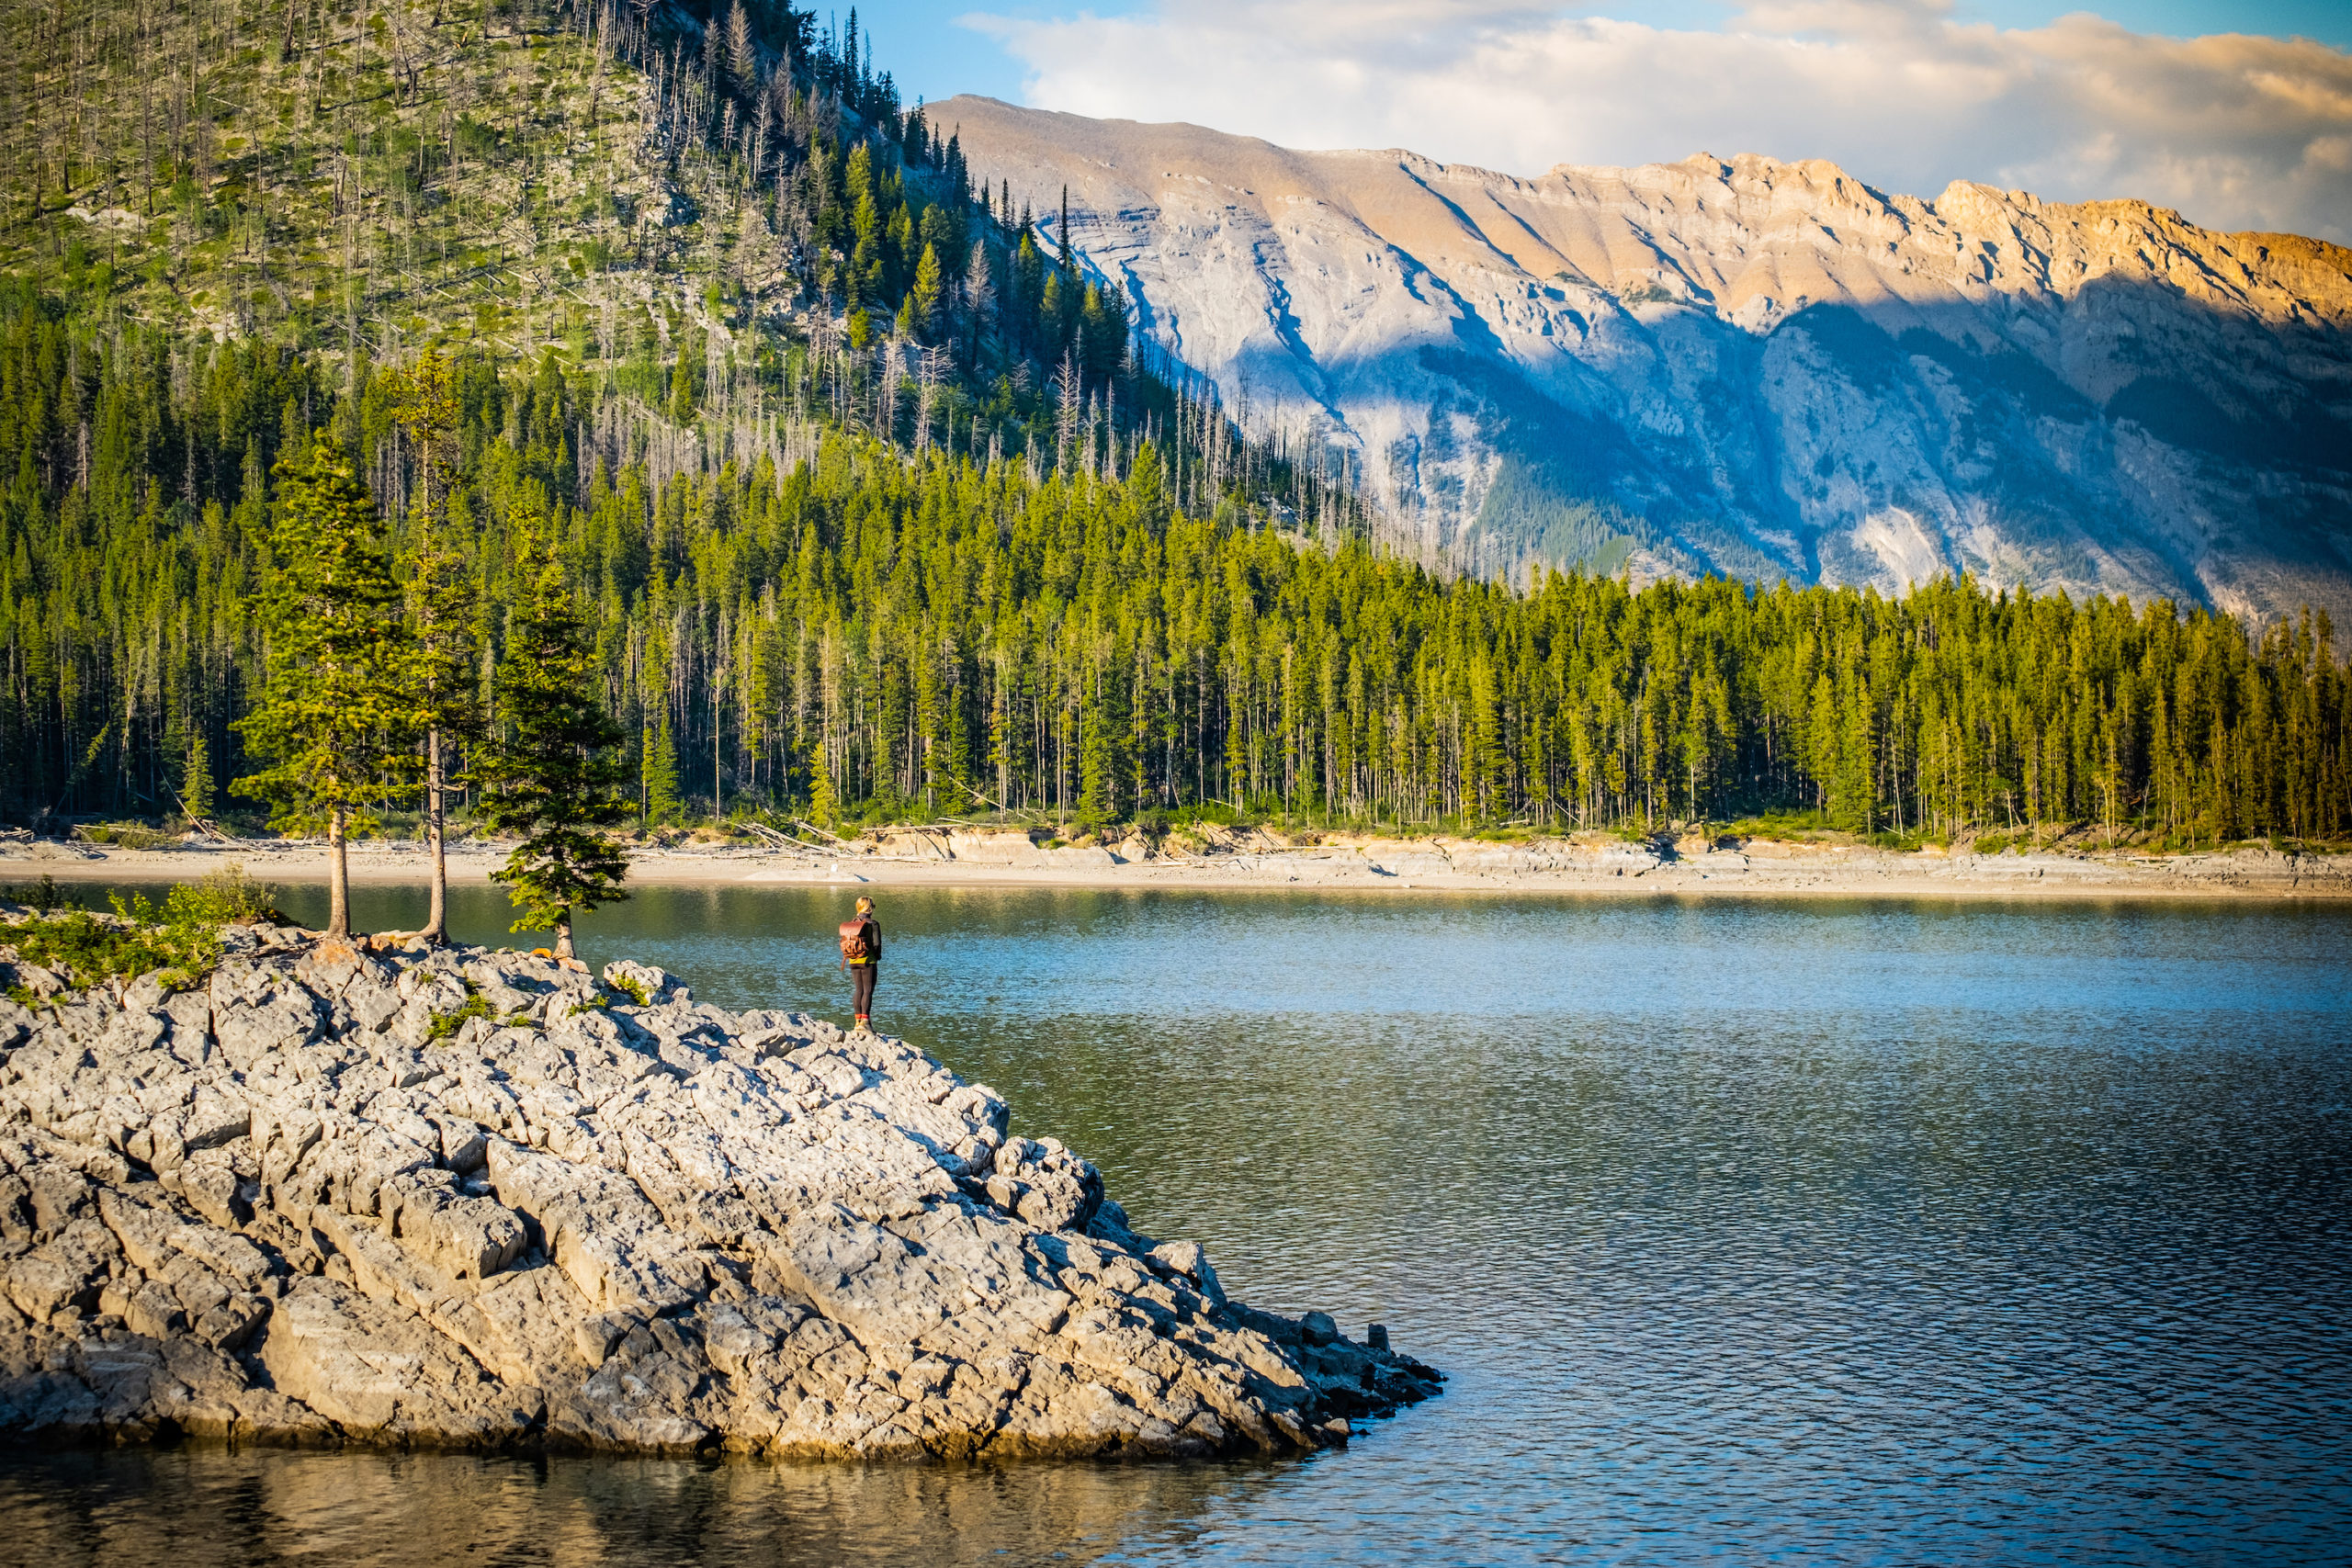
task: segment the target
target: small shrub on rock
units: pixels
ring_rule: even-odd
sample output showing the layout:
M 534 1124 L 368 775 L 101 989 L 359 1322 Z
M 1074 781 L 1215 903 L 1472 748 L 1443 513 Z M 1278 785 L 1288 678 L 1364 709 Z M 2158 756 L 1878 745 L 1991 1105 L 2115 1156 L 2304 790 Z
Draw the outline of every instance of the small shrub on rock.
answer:
M 6 939 L 17 960 L 52 971 L 72 991 L 153 973 L 171 989 L 190 987 L 218 964 L 221 951 L 220 928 L 232 923 L 283 923 L 270 901 L 271 890 L 249 879 L 240 867 L 232 866 L 196 884 L 173 886 L 159 907 L 142 894 L 112 897 L 113 914 L 57 908 L 53 883 L 43 888 L 51 897 L 45 909 L 8 929 Z M 10 998 L 28 1006 L 29 987 L 11 987 Z
M 426 1033 L 426 1043 L 430 1044 L 442 1043 L 454 1037 L 469 1021 L 479 1018 L 495 1023 L 495 1010 L 488 998 L 480 993 L 469 981 L 464 983 L 469 993 L 466 1001 L 449 1011 L 435 1014 Z

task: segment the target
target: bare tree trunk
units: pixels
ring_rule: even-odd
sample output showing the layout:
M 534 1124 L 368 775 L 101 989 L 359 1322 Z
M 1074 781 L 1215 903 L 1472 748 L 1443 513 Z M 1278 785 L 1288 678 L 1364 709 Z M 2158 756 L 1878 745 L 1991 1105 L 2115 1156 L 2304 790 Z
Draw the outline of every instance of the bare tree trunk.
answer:
M 571 959 L 576 956 L 573 937 L 573 926 L 570 909 L 566 908 L 559 917 L 556 922 L 556 940 L 554 953 L 558 959 Z
M 345 807 L 339 804 L 332 810 L 329 825 L 330 868 L 330 910 L 326 935 L 330 940 L 348 941 L 350 933 L 348 905 L 348 875 L 345 832 Z
M 429 945 L 439 946 L 447 942 L 447 879 L 445 813 L 445 778 L 440 729 L 436 726 L 427 730 L 426 808 L 425 827 L 431 863 L 431 875 L 428 919 L 421 935 Z

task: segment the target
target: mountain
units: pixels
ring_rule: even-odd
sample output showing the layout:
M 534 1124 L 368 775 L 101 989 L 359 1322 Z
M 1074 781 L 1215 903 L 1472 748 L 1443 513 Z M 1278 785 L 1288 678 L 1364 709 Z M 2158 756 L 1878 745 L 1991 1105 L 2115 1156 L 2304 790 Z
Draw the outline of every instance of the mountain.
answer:
M 961 96 L 932 107 L 934 123 L 956 130 L 976 173 L 1050 210 L 1068 186 L 1073 243 L 1090 265 L 1126 284 L 1148 337 L 1217 384 L 1242 422 L 1349 453 L 1395 537 L 1424 558 L 1502 574 L 1532 563 L 1902 587 L 1962 570 L 1994 584 L 2169 598 L 2270 622 L 2310 602 L 2352 616 L 2352 251 L 2290 235 L 2212 232 L 2135 200 L 2057 204 L 1962 181 L 1930 200 L 1881 193 L 1828 163 L 1707 156 L 1629 169 L 1562 165 L 1530 180 L 1400 152 L 1297 152 L 1191 126 L 1095 120 Z
M 379 0 L 354 13 L 258 0 L 147 7 L 60 0 L 0 8 L 0 818 L 137 844 L 228 809 L 252 831 L 254 703 L 275 680 L 263 594 L 289 559 L 284 476 L 341 467 L 363 479 L 416 618 L 466 584 L 475 613 L 436 621 L 492 700 L 526 649 L 506 634 L 557 562 L 598 651 L 593 695 L 619 723 L 646 824 L 753 810 L 834 825 L 1001 813 L 1071 834 L 1188 817 L 1599 828 L 1787 811 L 1900 840 L 2097 823 L 2104 843 L 2340 837 L 2352 822 L 2352 696 L 2321 615 L 2253 637 L 2230 619 L 1939 585 L 1901 600 L 1558 575 L 1522 593 L 1496 578 L 1535 557 L 1657 574 L 1921 578 L 1965 546 L 2044 579 L 2288 602 L 2341 581 L 2324 388 L 2335 365 L 2335 254 L 2301 249 L 2313 279 L 2201 318 L 2158 290 L 2054 284 L 2041 313 L 1841 257 L 1888 209 L 1822 171 L 1635 171 L 1611 200 L 1365 155 L 1304 158 L 1224 138 L 1042 120 L 983 104 L 907 108 L 859 30 L 764 0 L 585 6 L 571 0 Z M 2195 392 L 2112 375 L 2121 321 Z M 1427 572 L 1364 537 L 1402 528 L 1418 552 L 1479 570 Z M 1133 349 L 1137 321 L 1234 393 Z M 2259 459 L 2259 510 L 2231 511 L 2232 469 Z M 2294 417 L 2205 425 L 2261 395 Z M 2088 355 L 2025 351 L 2031 321 Z M 2071 278 L 2080 258 L 2042 243 L 2033 265 Z M 958 124 L 997 138 L 995 158 L 967 161 Z M 381 792 L 407 828 L 404 769 Z M 1064 178 L 1090 217 L 1062 220 Z

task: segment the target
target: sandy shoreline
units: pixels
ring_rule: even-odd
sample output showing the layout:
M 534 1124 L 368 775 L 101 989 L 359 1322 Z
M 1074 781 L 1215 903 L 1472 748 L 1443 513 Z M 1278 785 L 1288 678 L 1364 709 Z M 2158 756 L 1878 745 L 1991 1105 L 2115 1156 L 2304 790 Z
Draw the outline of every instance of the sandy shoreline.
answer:
M 1629 844 L 1596 852 L 1563 844 L 1498 845 L 1469 840 L 1367 840 L 1317 848 L 1131 859 L 1094 847 L 1029 852 L 1023 863 L 933 854 L 844 852 L 835 857 L 743 847 L 637 852 L 630 876 L 639 885 L 1303 889 L 1596 894 L 1626 897 L 1878 897 L 1950 898 L 2352 898 L 2352 854 L 2302 854 L 2257 849 L 2182 856 L 1890 853 L 1865 849 L 1760 842 L 1682 855 Z M 44 876 L 80 882 L 162 882 L 194 879 L 235 862 L 263 881 L 323 882 L 328 862 L 323 848 L 256 843 L 152 852 L 43 843 L 0 857 L 0 885 Z M 427 865 L 421 847 L 368 843 L 353 846 L 349 869 L 355 884 L 423 884 Z M 484 884 L 503 852 L 469 847 L 450 855 L 453 883 Z

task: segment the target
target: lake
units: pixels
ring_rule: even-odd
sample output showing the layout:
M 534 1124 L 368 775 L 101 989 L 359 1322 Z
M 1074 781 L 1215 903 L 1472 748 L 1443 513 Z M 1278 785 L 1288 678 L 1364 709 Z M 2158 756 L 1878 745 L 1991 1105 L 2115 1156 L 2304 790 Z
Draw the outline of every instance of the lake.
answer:
M 2345 1562 L 2352 1512 L 2352 908 L 2294 905 L 1701 900 L 956 888 L 880 893 L 888 949 L 876 1021 L 1006 1094 L 1020 1133 L 1057 1134 L 1093 1159 L 1139 1229 L 1201 1240 L 1234 1294 L 1288 1314 L 1322 1306 L 1357 1334 L 1372 1320 L 1452 1378 L 1445 1396 L 1375 1427 L 1349 1450 L 1285 1464 L 858 1467 L 227 1451 L 0 1453 L 0 1560 L 49 1563 L 361 1563 L 1646 1562 Z M 661 964 L 711 1001 L 847 1013 L 831 940 L 848 894 L 811 888 L 650 888 L 582 923 L 583 953 Z M 503 894 L 453 889 L 458 936 L 508 942 Z M 421 896 L 360 887 L 361 926 L 414 924 Z M 288 912 L 321 919 L 322 890 L 294 889 Z

